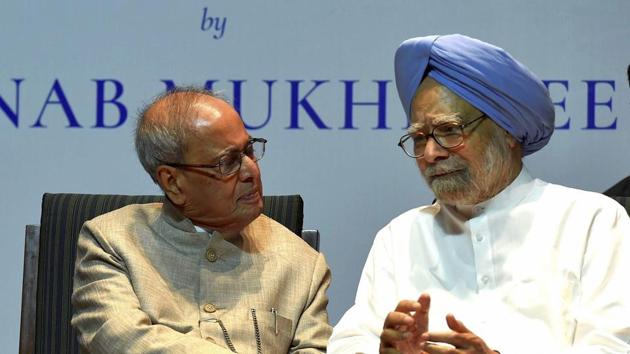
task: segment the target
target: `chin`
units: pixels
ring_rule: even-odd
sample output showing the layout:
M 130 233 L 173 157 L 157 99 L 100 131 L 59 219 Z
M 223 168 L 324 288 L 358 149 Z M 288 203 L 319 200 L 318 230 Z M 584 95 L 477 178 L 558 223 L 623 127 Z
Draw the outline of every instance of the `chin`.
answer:
M 472 192 L 470 188 L 445 188 L 448 187 L 454 187 L 452 186 L 446 186 L 438 184 L 432 184 L 431 188 L 435 195 L 438 200 L 446 204 L 473 204 L 477 202 L 478 196 Z
M 245 227 L 251 223 L 258 218 L 261 215 L 262 207 L 259 211 L 249 210 L 241 216 L 241 224 Z
M 262 213 L 263 209 L 263 205 L 262 200 L 261 201 L 259 204 L 252 208 L 252 214 L 254 218 L 254 219 L 260 215 Z
M 246 217 L 251 217 L 251 220 L 253 220 L 259 216 L 262 213 L 263 209 L 263 200 L 261 196 L 257 201 L 249 201 L 245 203 L 242 203 L 238 206 L 242 209 L 242 214 L 248 216 Z

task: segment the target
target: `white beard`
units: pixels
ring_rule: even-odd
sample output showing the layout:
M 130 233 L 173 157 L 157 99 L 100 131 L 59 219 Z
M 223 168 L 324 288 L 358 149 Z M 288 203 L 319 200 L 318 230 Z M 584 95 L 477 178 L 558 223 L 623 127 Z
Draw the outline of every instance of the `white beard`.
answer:
M 476 163 L 470 163 L 455 154 L 446 159 L 427 167 L 423 174 L 429 185 L 438 199 L 446 204 L 461 205 L 469 205 L 476 204 L 491 198 L 507 186 L 513 167 L 510 149 L 502 131 L 497 129 L 491 138 L 480 160 Z M 448 173 L 442 176 L 434 176 L 434 174 Z

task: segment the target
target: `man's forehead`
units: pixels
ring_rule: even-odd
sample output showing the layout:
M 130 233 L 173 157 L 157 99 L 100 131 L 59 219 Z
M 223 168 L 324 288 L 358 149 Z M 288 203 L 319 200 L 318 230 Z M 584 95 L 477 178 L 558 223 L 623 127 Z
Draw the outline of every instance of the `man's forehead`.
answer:
M 425 128 L 427 126 L 434 126 L 446 123 L 461 123 L 463 119 L 469 115 L 476 113 L 476 109 L 469 103 L 446 87 L 428 76 L 419 86 L 413 98 L 411 106 L 411 125 L 410 129 L 417 130 Z
M 193 104 L 191 108 L 197 112 L 197 114 L 201 115 L 205 117 L 213 118 L 217 118 L 221 116 L 222 112 L 216 105 L 214 105 L 210 102 L 205 101 L 207 102 L 197 102 Z
M 242 122 L 237 112 L 227 102 L 211 97 L 205 97 L 191 104 L 189 116 L 191 128 L 195 130 L 201 130 L 212 127 L 217 129 L 226 128 L 223 126 L 227 126 L 231 128 L 239 128 L 242 126 Z
M 412 99 L 411 106 L 412 108 L 416 108 L 426 106 L 434 106 L 438 104 L 445 105 L 455 108 L 464 104 L 468 104 L 465 100 L 445 86 L 427 77 L 418 88 Z
M 449 113 L 433 115 L 429 114 L 422 114 L 422 117 L 418 117 L 418 119 L 414 119 L 411 123 L 408 129 L 409 132 L 416 132 L 447 123 L 463 123 L 463 113 L 456 113 Z
M 234 108 L 223 100 L 218 98 L 205 95 L 196 97 L 198 98 L 195 101 L 191 103 L 191 109 L 202 115 L 206 117 L 213 118 L 217 118 L 223 115 L 234 112 Z
M 239 115 L 230 105 L 226 104 L 218 106 L 213 104 L 199 103 L 194 106 L 195 111 L 194 118 L 191 122 L 192 128 L 196 135 L 201 137 L 205 144 L 213 145 L 214 148 L 222 150 L 237 149 L 241 149 L 249 138 L 249 135 L 245 128 Z

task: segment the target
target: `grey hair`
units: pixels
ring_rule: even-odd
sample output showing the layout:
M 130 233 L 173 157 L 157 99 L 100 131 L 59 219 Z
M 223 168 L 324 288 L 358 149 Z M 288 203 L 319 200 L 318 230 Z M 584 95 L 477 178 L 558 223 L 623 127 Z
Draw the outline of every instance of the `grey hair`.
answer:
M 143 167 L 155 183 L 159 184 L 156 179 L 156 172 L 159 165 L 169 162 L 183 162 L 184 154 L 191 137 L 196 136 L 192 124 L 192 120 L 194 112 L 193 107 L 198 100 L 206 96 L 220 99 L 227 102 L 225 98 L 210 90 L 193 86 L 174 88 L 159 95 L 139 110 L 135 132 L 135 148 L 139 159 Z

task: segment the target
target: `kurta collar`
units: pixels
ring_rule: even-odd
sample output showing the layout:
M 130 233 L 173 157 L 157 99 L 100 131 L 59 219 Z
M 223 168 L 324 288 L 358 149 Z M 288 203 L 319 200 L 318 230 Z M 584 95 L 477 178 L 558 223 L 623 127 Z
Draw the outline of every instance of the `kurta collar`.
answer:
M 181 231 L 189 233 L 196 233 L 195 227 L 191 220 L 187 218 L 177 210 L 175 206 L 167 199 L 165 199 L 162 209 L 161 214 L 161 219 L 171 226 Z
M 186 218 L 169 200 L 164 200 L 160 214 L 155 224 L 156 233 L 162 240 L 181 252 L 188 254 L 192 254 L 203 253 L 208 245 L 210 240 L 209 234 L 205 232 L 199 233 L 190 219 Z
M 534 180 L 524 166 L 523 166 L 518 176 L 504 189 L 492 198 L 480 203 L 472 205 L 466 205 L 454 207 L 450 206 L 447 206 L 443 209 L 453 209 L 459 211 L 464 215 L 473 215 L 470 217 L 476 217 L 486 212 L 503 209 L 510 209 L 519 203 L 529 194 L 532 189 L 534 184 Z M 437 204 L 440 204 L 438 200 Z
M 221 255 L 225 255 L 235 253 L 240 253 L 240 249 L 224 239 L 217 230 L 213 232 L 204 229 L 193 224 L 191 220 L 187 218 L 169 201 L 164 200 L 158 224 L 158 232 L 163 239 L 177 249 L 184 251 L 190 250 L 192 248 L 196 250 L 203 250 L 210 246 L 216 249 Z
M 523 166 L 519 174 L 512 183 L 494 197 L 475 206 L 479 212 L 503 209 L 511 209 L 521 202 L 531 191 L 534 185 L 534 180 L 524 166 Z

